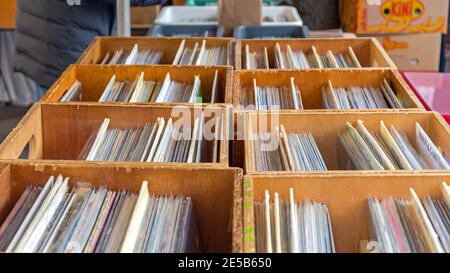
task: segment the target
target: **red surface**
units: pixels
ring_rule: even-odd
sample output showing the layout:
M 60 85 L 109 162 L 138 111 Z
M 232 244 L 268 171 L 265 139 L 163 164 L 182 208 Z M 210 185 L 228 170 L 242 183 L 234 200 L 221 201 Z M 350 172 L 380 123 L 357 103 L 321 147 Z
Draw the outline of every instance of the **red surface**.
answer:
M 404 72 L 403 76 L 412 89 L 424 105 L 427 110 L 441 113 L 450 125 L 450 73 L 420 72 Z

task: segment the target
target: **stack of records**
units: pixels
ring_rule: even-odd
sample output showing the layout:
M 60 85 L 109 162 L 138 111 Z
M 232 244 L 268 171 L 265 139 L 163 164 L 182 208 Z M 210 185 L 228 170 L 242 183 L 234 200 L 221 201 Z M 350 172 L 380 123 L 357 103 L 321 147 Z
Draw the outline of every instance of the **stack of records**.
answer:
M 226 47 L 216 47 L 208 48 L 206 47 L 207 41 L 203 40 L 201 44 L 195 43 L 194 48 L 186 47 L 185 44 L 185 40 L 183 40 L 178 50 L 172 65 L 191 65 L 204 66 L 227 65 L 227 52 Z
M 133 82 L 125 81 L 116 81 L 116 75 L 113 75 L 99 99 L 99 102 L 118 102 L 141 103 L 202 103 L 204 102 L 200 76 L 194 76 L 194 84 L 172 81 L 170 73 L 167 74 L 163 82 L 149 81 L 144 80 L 144 72 L 141 72 Z M 80 82 L 77 79 L 60 100 L 61 102 L 66 101 L 72 101 L 81 99 L 82 87 Z M 210 103 L 216 103 L 218 99 L 218 70 L 216 70 L 212 86 Z
M 79 80 L 75 80 L 73 84 L 71 86 L 60 99 L 60 102 L 79 101 L 81 101 L 83 98 L 83 91 L 82 84 Z
M 198 232 L 191 198 L 179 196 L 158 197 L 150 194 L 147 187 L 148 181 L 143 182 L 139 195 L 124 191 L 112 191 L 103 187 L 95 188 L 79 182 L 75 188 L 69 189 L 69 178 L 59 177 L 50 177 L 44 187 L 28 187 L 22 195 L 0 229 L 0 252 L 29 253 L 175 253 L 196 252 L 200 250 Z
M 273 202 L 270 201 L 270 195 L 268 191 L 265 192 L 265 200 L 255 201 L 255 210 L 256 252 L 259 253 L 334 253 L 335 251 L 332 228 L 329 213 L 326 205 L 319 203 L 309 201 L 301 202 L 296 202 L 294 198 L 294 192 L 291 187 L 289 201 L 281 199 L 279 199 L 278 192 L 274 194 Z
M 275 58 L 274 62 L 269 61 L 269 56 L 267 47 L 265 47 L 263 52 L 259 53 L 254 52 L 250 52 L 249 45 L 246 45 L 245 52 L 245 61 L 246 59 L 245 68 L 248 69 L 271 69 L 270 64 L 274 63 L 276 69 L 300 69 L 321 68 L 319 69 L 328 68 L 361 68 L 361 65 L 356 55 L 351 47 L 348 48 L 348 52 L 343 54 L 335 54 L 329 49 L 325 55 L 319 55 L 315 46 L 311 46 L 311 53 L 306 53 L 303 51 L 293 51 L 290 45 L 287 45 L 286 52 L 282 52 L 279 43 L 276 42 L 274 54 Z
M 123 49 L 115 50 L 114 54 L 111 55 L 109 51 L 103 59 L 99 64 L 103 65 L 107 64 L 112 65 L 122 64 L 129 65 L 151 65 L 160 64 L 164 53 L 161 51 L 147 50 L 139 51 L 138 44 L 134 44 L 132 51 L 127 54 Z
M 294 132 L 290 133 L 286 133 L 284 126 L 282 125 L 274 132 L 270 133 L 258 132 L 255 136 L 255 140 L 252 141 L 254 154 L 254 159 L 256 170 L 260 172 L 275 171 L 326 171 L 327 168 L 319 149 L 311 133 L 300 133 Z
M 266 47 L 264 48 L 264 52 L 251 52 L 249 51 L 249 47 L 250 46 L 246 45 L 246 56 L 245 60 L 246 60 L 245 68 L 249 70 L 252 69 L 269 69 L 270 67 L 268 53 L 268 51 Z
M 376 132 L 370 132 L 365 126 L 363 121 L 358 120 L 356 128 L 351 124 L 347 122 L 347 130 L 339 134 L 339 138 L 348 156 L 356 169 L 361 170 L 418 170 L 433 169 L 446 170 L 450 169 L 449 158 L 438 149 L 433 142 L 420 125 L 416 122 L 416 144 L 414 148 L 407 136 L 393 126 L 388 129 L 383 121 L 380 122 L 380 130 Z
M 92 134 L 85 146 L 80 157 L 82 160 L 93 161 L 121 161 L 144 162 L 168 162 L 191 163 L 200 163 L 204 162 L 217 163 L 219 155 L 219 139 L 221 139 L 221 119 L 216 117 L 214 125 L 215 129 L 211 133 L 213 137 L 212 141 L 206 140 L 205 118 L 203 112 L 200 117 L 195 119 L 194 125 L 193 129 L 189 128 L 185 128 L 183 124 L 178 122 L 173 122 L 171 118 L 166 121 L 163 117 L 159 118 L 153 123 L 148 123 L 143 127 L 139 128 L 125 129 L 109 128 L 110 119 L 105 119 L 98 131 Z M 210 145 L 212 149 L 207 149 Z
M 301 95 L 299 88 L 295 85 L 293 76 L 291 79 L 291 83 L 289 87 L 283 86 L 258 86 L 256 79 L 253 79 L 253 88 L 248 88 L 244 87 L 241 89 L 240 104 L 247 108 L 255 106 L 254 107 L 255 110 L 283 110 L 288 109 L 299 110 L 303 110 L 303 105 Z
M 341 88 L 334 88 L 330 80 L 327 86 L 322 89 L 323 107 L 326 109 L 367 109 L 404 108 L 402 102 L 397 97 L 395 93 L 385 78 L 380 86 L 359 87 Z
M 369 205 L 369 212 L 375 237 L 378 244 L 378 251 L 385 253 L 450 253 L 450 191 L 449 186 L 443 182 L 441 187 L 443 198 L 432 198 L 428 196 L 421 202 L 414 190 L 410 189 L 411 199 L 404 199 L 389 197 L 381 201 L 371 197 L 368 201 Z

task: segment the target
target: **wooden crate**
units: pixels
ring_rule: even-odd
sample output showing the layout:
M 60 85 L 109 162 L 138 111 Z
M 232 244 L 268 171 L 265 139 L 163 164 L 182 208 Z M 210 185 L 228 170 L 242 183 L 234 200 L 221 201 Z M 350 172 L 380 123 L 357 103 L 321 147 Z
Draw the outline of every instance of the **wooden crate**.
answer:
M 233 78 L 233 104 L 238 111 L 243 108 L 236 108 L 240 105 L 241 89 L 244 87 L 253 89 L 253 79 L 256 79 L 258 86 L 283 86 L 290 87 L 291 77 L 295 78 L 295 82 L 299 89 L 302 97 L 303 105 L 305 110 L 312 110 L 316 111 L 321 109 L 327 112 L 336 110 L 323 109 L 322 102 L 322 88 L 327 86 L 330 80 L 334 88 L 342 87 L 347 88 L 354 86 L 380 86 L 385 78 L 399 97 L 403 98 L 408 109 L 419 110 L 425 110 L 423 105 L 399 73 L 395 70 L 381 69 L 378 70 L 311 70 L 305 71 L 283 70 L 273 70 L 235 71 Z M 291 110 L 282 110 L 289 112 Z M 380 109 L 383 111 L 387 109 Z
M 86 104 L 82 105 L 69 105 L 43 104 L 35 104 L 0 146 L 0 159 L 9 160 L 17 160 L 28 144 L 29 150 L 28 159 L 37 161 L 50 160 L 77 161 L 82 150 L 92 133 L 96 132 L 105 118 L 111 118 L 110 127 L 124 129 L 142 127 L 148 122 L 155 122 L 158 117 L 171 118 L 175 122 L 184 116 L 190 117 L 191 126 L 193 126 L 194 117 L 200 117 L 201 112 L 205 112 L 205 123 L 216 117 L 223 117 L 221 127 L 224 137 L 229 135 L 228 121 L 230 116 L 230 108 L 225 106 L 203 107 L 194 107 L 166 105 L 162 106 L 137 106 L 129 107 L 121 105 L 111 106 L 90 105 Z M 190 166 L 199 165 L 207 167 L 228 167 L 229 144 L 225 137 L 219 141 L 219 163 L 201 163 L 197 164 L 187 163 L 147 163 L 143 165 L 154 165 L 163 166 L 167 165 L 182 166 Z M 205 153 L 211 152 L 213 142 L 207 142 Z M 110 165 L 119 165 L 124 164 L 119 162 L 102 162 L 103 166 Z
M 232 65 L 231 56 L 231 46 L 234 40 L 231 38 L 188 38 L 166 37 L 103 37 L 99 36 L 94 39 L 78 60 L 76 64 L 99 64 L 109 51 L 111 55 L 115 50 L 122 49 L 126 52 L 130 52 L 134 45 L 137 44 L 140 50 L 156 50 L 164 52 L 161 64 L 172 64 L 180 44 L 184 39 L 186 47 L 194 47 L 195 43 L 201 44 L 203 40 L 207 40 L 206 44 L 207 48 L 222 46 L 227 48 L 227 65 Z
M 329 171 L 326 173 L 362 173 L 366 172 L 375 173 L 384 173 L 388 171 L 363 171 L 347 170 L 349 161 L 343 148 L 338 138 L 338 133 L 345 131 L 347 122 L 354 124 L 359 120 L 363 120 L 366 127 L 369 131 L 378 131 L 381 119 L 387 127 L 393 125 L 398 130 L 406 134 L 412 143 L 411 144 L 416 147 L 415 138 L 415 124 L 418 122 L 436 145 L 442 149 L 446 155 L 450 155 L 450 127 L 439 113 L 415 111 L 417 112 L 370 112 L 306 113 L 281 113 L 277 112 L 267 113 L 245 113 L 245 119 L 250 122 L 244 125 L 245 128 L 249 123 L 251 132 L 274 132 L 276 127 L 283 124 L 287 132 L 311 132 L 313 135 L 324 160 Z M 248 174 L 256 173 L 256 168 L 253 161 L 253 149 L 250 140 L 247 139 L 243 140 L 237 140 L 238 144 L 234 149 L 235 156 L 238 154 L 244 157 L 245 172 Z M 245 136 L 244 133 L 237 131 L 239 137 Z M 422 173 L 431 172 L 437 172 L 434 170 L 427 170 Z M 408 173 L 405 171 L 393 171 L 397 173 Z
M 233 71 L 231 67 L 222 66 L 218 67 L 166 66 L 125 66 L 121 65 L 113 66 L 83 65 L 71 65 L 50 88 L 40 101 L 46 102 L 58 102 L 61 98 L 77 79 L 82 83 L 83 91 L 83 101 L 98 102 L 98 101 L 113 75 L 116 75 L 116 81 L 123 81 L 127 80 L 133 82 L 140 73 L 144 71 L 144 79 L 149 80 L 163 82 L 168 72 L 170 73 L 172 81 L 194 84 L 194 76 L 199 75 L 201 80 L 203 94 L 205 102 L 211 102 L 212 88 L 216 69 L 219 73 L 218 84 L 218 102 L 223 103 L 232 101 L 232 77 Z M 145 103 L 149 105 L 153 105 L 157 103 Z
M 274 55 L 276 42 L 277 44 L 278 42 L 283 53 L 286 49 L 288 44 L 294 52 L 302 50 L 306 53 L 311 51 L 312 46 L 316 47 L 318 54 L 324 55 L 330 49 L 334 54 L 347 52 L 349 46 L 351 46 L 363 69 L 380 68 L 398 69 L 378 41 L 372 38 L 323 38 L 321 39 L 275 39 L 253 40 L 241 40 L 237 41 L 235 49 L 235 64 L 237 70 L 245 69 L 245 48 L 248 44 L 251 52 L 264 52 L 264 48 L 267 47 L 270 63 L 270 67 L 275 67 L 275 59 Z
M 70 186 L 74 186 L 77 181 L 89 182 L 97 187 L 104 186 L 112 190 L 125 190 L 138 193 L 143 180 L 149 181 L 149 190 L 157 195 L 183 195 L 192 197 L 196 217 L 199 229 L 200 237 L 205 252 L 242 252 L 242 170 L 229 168 L 225 169 L 183 168 L 160 167 L 100 166 L 89 164 L 67 164 L 51 163 L 45 164 L 35 163 L 17 162 L 13 164 L 0 167 L 0 223 L 2 223 L 28 185 L 42 186 L 47 181 L 49 176 L 56 176 L 60 174 L 70 178 Z
M 264 197 L 264 191 L 269 190 L 271 194 L 278 192 L 281 198 L 288 199 L 290 188 L 294 188 L 295 197 L 297 201 L 310 200 L 326 204 L 329 210 L 333 232 L 336 252 L 353 253 L 360 251 L 360 241 L 375 238 L 369 238 L 368 210 L 367 201 L 368 197 L 384 198 L 391 196 L 402 198 L 409 198 L 409 188 L 413 188 L 421 199 L 430 196 L 437 198 L 443 197 L 440 191 L 441 182 L 450 182 L 450 172 L 437 174 L 407 174 L 397 175 L 393 174 L 373 175 L 368 174 L 354 175 L 320 175 L 316 176 L 300 175 L 261 175 L 245 176 L 244 181 L 244 252 L 255 252 L 255 229 L 253 201 Z

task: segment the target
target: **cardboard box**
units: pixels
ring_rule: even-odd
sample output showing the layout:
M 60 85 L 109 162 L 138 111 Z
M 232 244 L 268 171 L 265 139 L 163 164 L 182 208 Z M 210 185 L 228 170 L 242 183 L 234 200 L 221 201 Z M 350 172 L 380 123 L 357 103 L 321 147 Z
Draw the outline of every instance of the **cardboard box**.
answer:
M 236 42 L 235 53 L 235 65 L 237 70 L 241 69 L 245 69 L 245 49 L 247 44 L 251 52 L 264 52 L 264 48 L 267 48 L 270 63 L 270 67 L 275 67 L 275 46 L 277 42 L 283 52 L 285 52 L 288 44 L 293 51 L 303 51 L 310 54 L 312 45 L 316 47 L 318 54 L 324 55 L 329 50 L 336 54 L 341 53 L 348 52 L 348 48 L 351 46 L 363 68 L 370 68 L 375 67 L 396 69 L 395 65 L 383 49 L 379 42 L 375 39 L 371 38 L 356 38 L 352 39 L 344 38 L 324 38 L 322 39 L 277 39 L 249 40 L 239 40 Z
M 201 243 L 205 252 L 242 252 L 242 171 L 234 168 L 220 169 L 156 167 L 142 166 L 137 167 L 127 166 L 100 166 L 91 164 L 47 163 L 35 163 L 17 162 L 13 164 L 0 166 L 0 224 L 4 221 L 23 192 L 29 185 L 42 186 L 48 180 L 49 176 L 61 174 L 66 177 L 70 177 L 69 186 L 73 187 L 77 181 L 86 181 L 97 187 L 104 186 L 112 190 L 126 190 L 138 194 L 143 180 L 149 181 L 149 190 L 156 195 L 167 195 L 171 194 L 188 196 L 192 198 L 194 210 L 199 230 Z
M 166 65 L 162 66 L 123 66 L 125 65 L 113 66 L 83 65 L 71 65 L 49 89 L 45 95 L 41 99 L 42 102 L 58 102 L 61 98 L 72 85 L 75 80 L 79 80 L 83 88 L 82 94 L 83 102 L 98 102 L 98 101 L 113 75 L 116 75 L 116 80 L 133 82 L 140 73 L 144 71 L 144 80 L 163 82 L 168 72 L 170 73 L 172 81 L 193 84 L 195 75 L 199 75 L 201 80 L 201 86 L 205 104 L 211 101 L 212 89 L 215 73 L 218 70 L 218 86 L 217 103 L 231 102 L 232 98 L 232 68 L 224 66 L 216 67 L 171 66 Z M 156 105 L 161 103 L 144 103 L 148 105 Z M 125 104 L 123 103 L 111 103 L 114 104 Z
M 380 175 L 362 174 L 357 176 L 349 175 L 318 176 L 304 175 L 256 175 L 244 177 L 244 233 L 244 252 L 255 252 L 255 226 L 253 201 L 264 197 L 264 191 L 269 190 L 272 196 L 275 192 L 279 193 L 280 198 L 289 199 L 289 189 L 294 188 L 295 200 L 300 201 L 310 200 L 324 203 L 328 207 L 333 231 L 336 253 L 360 253 L 360 242 L 369 239 L 369 228 L 367 202 L 368 197 L 385 198 L 389 196 L 404 198 L 410 198 L 409 188 L 413 188 L 421 199 L 430 196 L 436 198 L 442 198 L 440 186 L 443 181 L 450 182 L 450 173 L 445 173 L 420 175 L 414 174 L 386 174 Z
M 218 0 L 218 18 L 219 24 L 225 26 L 225 35 L 230 37 L 234 29 L 234 28 L 240 25 L 261 25 L 263 21 L 263 0 L 248 0 L 244 1 L 234 0 Z
M 361 34 L 403 33 L 436 32 L 447 33 L 447 27 L 449 0 L 351 0 L 343 0 L 342 21 L 345 31 Z
M 131 18 L 131 27 L 134 29 L 140 29 L 142 28 L 147 29 L 152 25 L 153 25 L 156 18 L 159 15 L 161 7 L 160 5 L 153 5 L 153 6 L 131 7 L 130 11 L 131 15 L 130 20 Z
M 138 106 L 85 104 L 59 104 L 43 103 L 34 105 L 3 142 L 0 146 L 0 160 L 17 160 L 28 145 L 28 161 L 51 161 L 56 160 L 78 162 L 86 162 L 78 159 L 90 136 L 96 132 L 105 118 L 111 118 L 110 127 L 124 129 L 143 127 L 145 123 L 155 122 L 158 117 L 163 117 L 167 120 L 172 117 L 174 123 L 184 117 L 190 118 L 189 122 L 192 129 L 194 117 L 199 117 L 203 110 L 205 114 L 205 123 L 216 117 L 222 117 L 224 121 L 230 120 L 230 109 L 224 106 L 204 107 L 193 106 L 174 109 L 174 105 L 164 105 L 154 106 L 142 105 Z M 137 163 L 127 162 L 134 165 L 178 166 L 193 167 L 197 166 L 210 167 L 227 167 L 229 162 L 229 144 L 225 137 L 219 140 L 219 158 L 217 163 Z M 205 154 L 212 155 L 212 141 L 207 141 L 203 150 Z M 230 135 L 228 122 L 222 122 L 221 127 L 224 136 Z M 101 166 L 115 165 L 119 166 L 125 162 L 96 162 Z
M 233 103 L 236 113 L 246 109 L 239 110 L 242 89 L 253 90 L 253 81 L 255 78 L 259 86 L 283 86 L 290 87 L 290 79 L 294 77 L 296 86 L 300 89 L 304 111 L 316 111 L 331 112 L 340 110 L 323 109 L 322 89 L 328 85 L 328 81 L 331 81 L 334 88 L 348 88 L 354 86 L 380 86 L 385 78 L 390 83 L 395 93 L 405 101 L 406 108 L 401 110 L 425 110 L 423 106 L 408 85 L 397 71 L 393 70 L 382 70 L 378 69 L 368 70 L 312 70 L 300 71 L 288 70 L 276 71 L 272 70 L 238 71 L 234 73 Z M 388 111 L 393 109 L 374 109 L 373 112 L 382 111 Z M 280 110 L 280 112 L 299 112 L 294 110 Z
M 206 47 L 209 48 L 221 46 L 226 48 L 227 58 L 227 65 L 231 65 L 231 53 L 230 48 L 235 39 L 231 38 L 191 38 L 161 37 L 103 37 L 99 36 L 94 39 L 76 62 L 76 64 L 98 64 L 103 60 L 107 53 L 113 54 L 115 50 L 122 49 L 126 52 L 130 52 L 135 44 L 138 44 L 139 50 L 155 50 L 164 52 L 161 64 L 172 64 L 181 43 L 185 39 L 185 47 L 194 47 L 195 43 L 201 44 L 203 40 L 206 40 Z
M 283 124 L 287 132 L 311 132 L 314 137 L 328 170 L 327 172 L 307 172 L 311 174 L 333 174 L 350 173 L 354 174 L 369 173 L 390 173 L 390 171 L 379 171 L 353 170 L 349 169 L 349 159 L 338 138 L 338 133 L 347 130 L 346 123 L 349 122 L 355 124 L 358 120 L 362 120 L 369 131 L 378 131 L 382 120 L 388 128 L 392 125 L 398 130 L 404 133 L 410 140 L 413 147 L 416 147 L 416 140 L 415 124 L 418 122 L 431 139 L 446 155 L 450 155 L 450 127 L 440 114 L 432 112 L 413 111 L 407 112 L 344 112 L 324 113 L 325 112 L 316 113 L 287 113 L 271 112 L 245 113 L 247 120 L 244 132 L 256 132 L 275 132 L 277 126 Z M 252 140 L 249 140 L 248 134 L 245 133 L 244 147 L 245 169 L 245 174 L 251 174 L 262 173 L 256 171 L 255 161 Z M 436 170 L 425 170 L 417 173 L 439 172 Z M 398 170 L 392 173 L 408 173 L 410 172 Z M 266 174 L 279 173 L 290 173 L 288 172 L 265 172 Z
M 4 0 L 0 1 L 0 29 L 14 29 L 16 26 L 16 0 Z
M 422 33 L 420 34 L 383 35 L 376 37 L 380 42 L 400 71 L 439 71 L 440 60 L 441 40 L 442 38 L 441 33 Z

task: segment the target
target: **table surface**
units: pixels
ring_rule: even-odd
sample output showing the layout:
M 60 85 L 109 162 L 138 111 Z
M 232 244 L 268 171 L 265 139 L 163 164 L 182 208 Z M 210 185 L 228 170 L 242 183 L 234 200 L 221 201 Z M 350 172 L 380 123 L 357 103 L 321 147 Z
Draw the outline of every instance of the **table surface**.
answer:
M 416 72 L 406 72 L 403 73 L 405 80 L 409 83 L 413 90 L 428 110 L 435 111 L 439 112 L 443 114 L 450 114 L 450 73 L 438 73 Z

